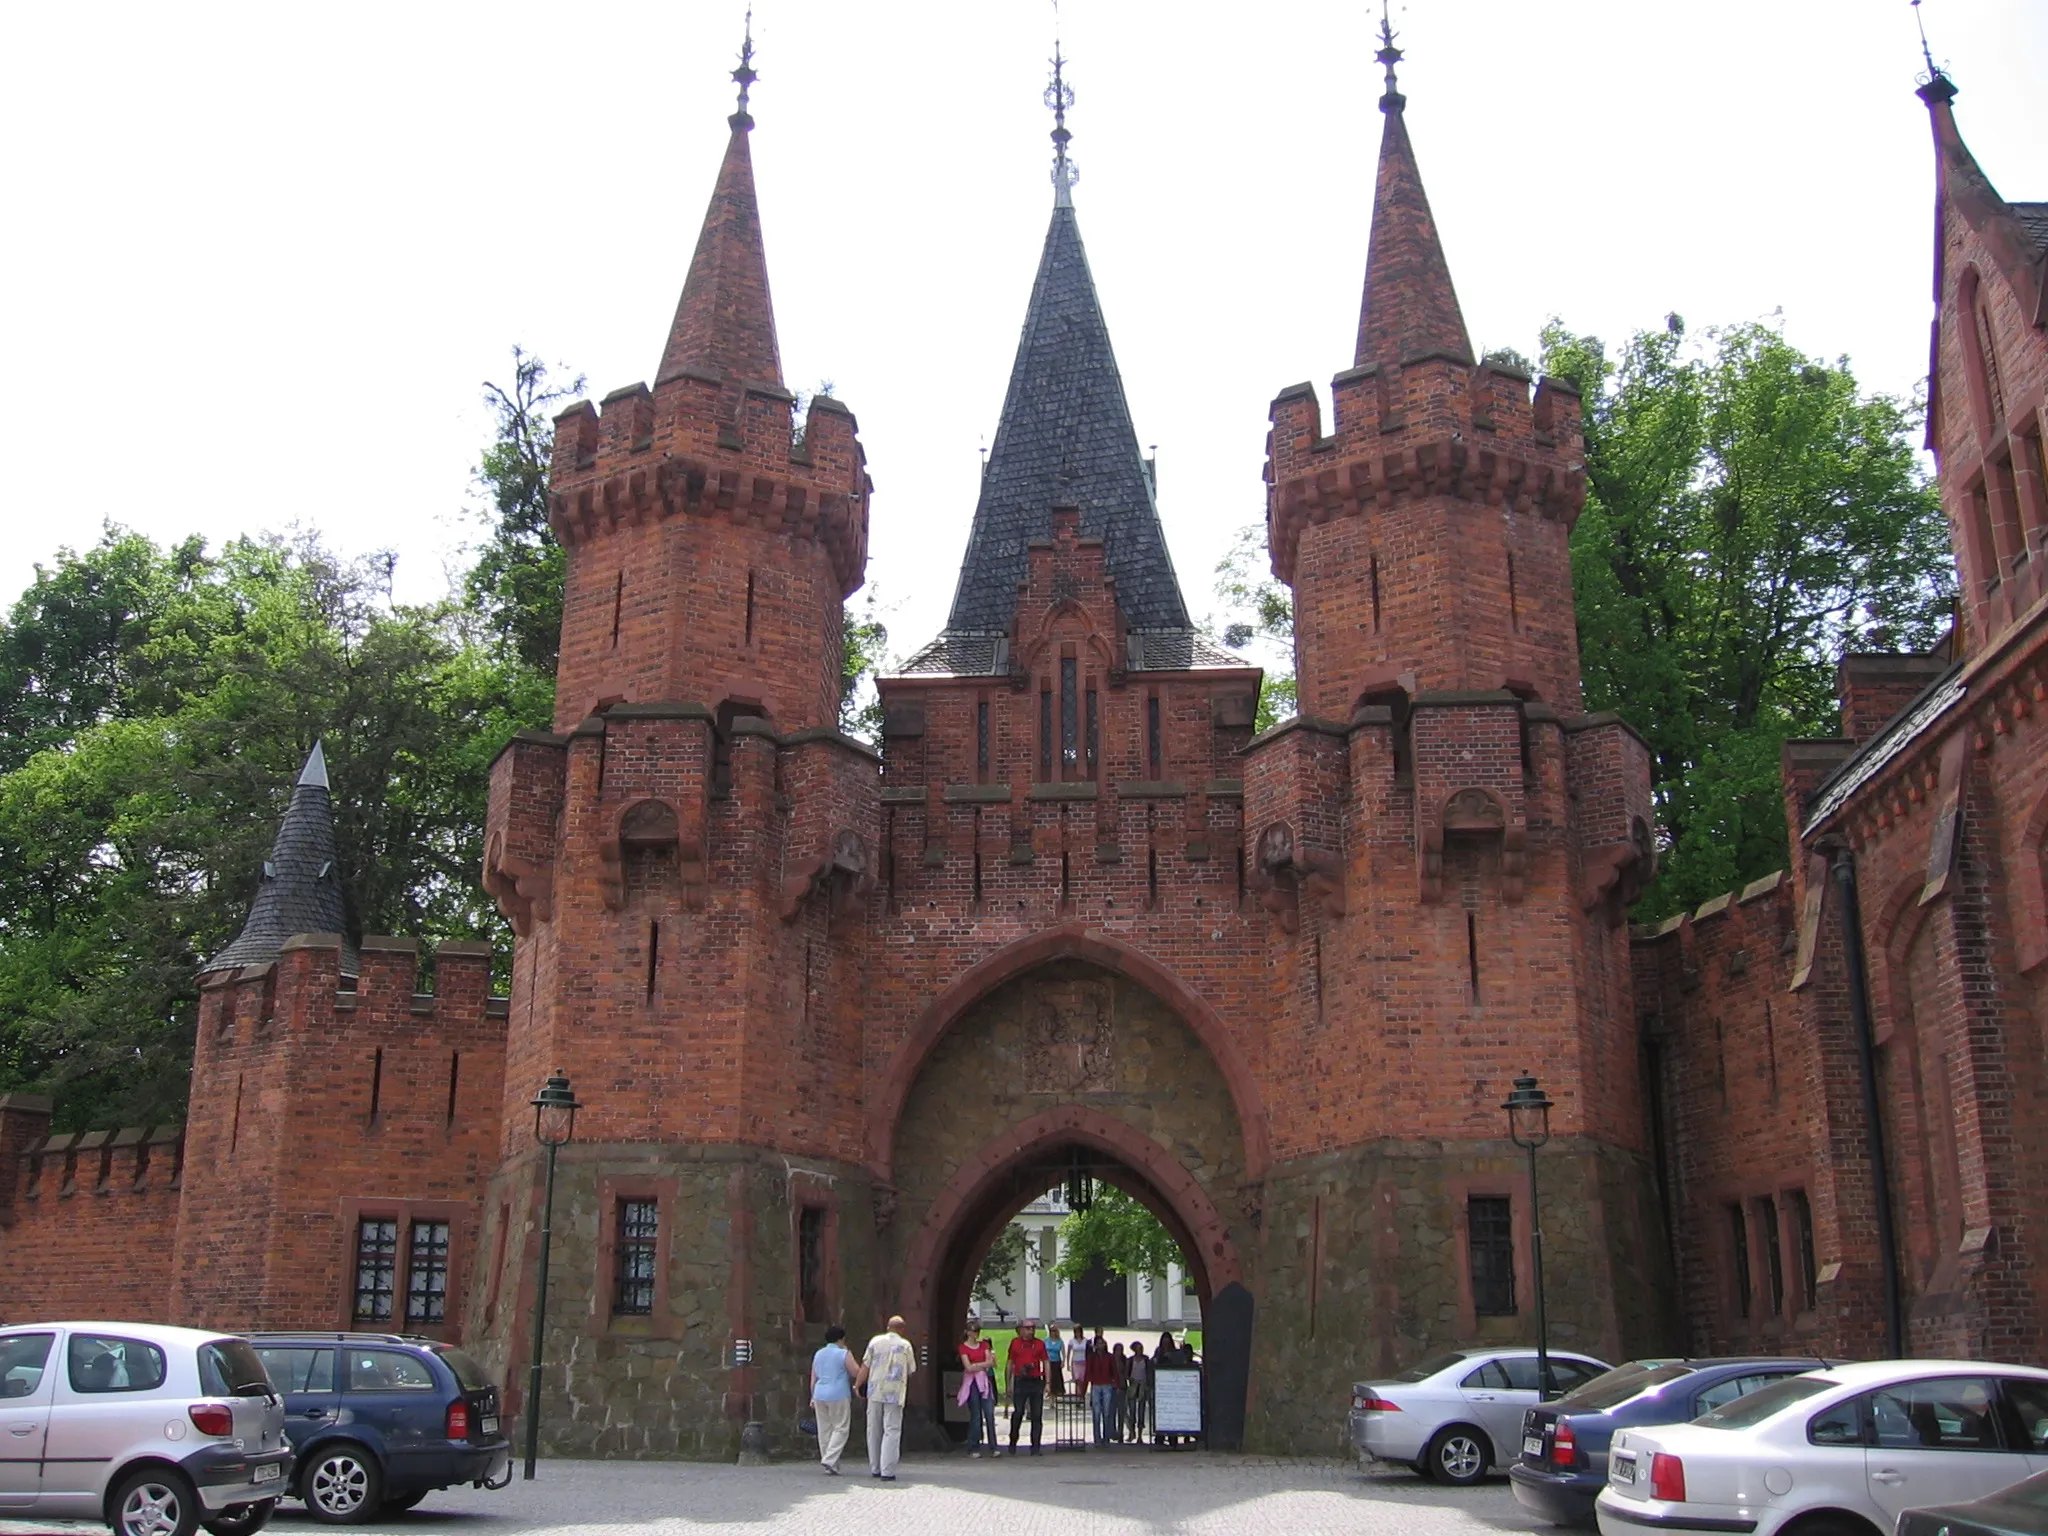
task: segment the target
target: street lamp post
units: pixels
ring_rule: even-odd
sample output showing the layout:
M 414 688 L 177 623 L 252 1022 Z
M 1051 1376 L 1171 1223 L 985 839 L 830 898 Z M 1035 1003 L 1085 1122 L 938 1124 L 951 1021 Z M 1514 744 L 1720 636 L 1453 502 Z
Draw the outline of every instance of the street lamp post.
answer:
M 1512 1093 L 1501 1106 L 1508 1114 L 1512 1141 L 1528 1153 L 1531 1244 L 1540 1402 L 1550 1394 L 1552 1383 L 1548 1357 L 1543 1264 L 1543 1244 L 1538 1193 L 1536 1151 L 1549 1140 L 1549 1113 L 1553 1105 L 1532 1075 L 1517 1076 Z
M 546 1148 L 546 1174 L 526 1412 L 524 1480 L 534 1479 L 538 1444 L 546 1304 L 548 1291 L 552 1214 L 558 1149 L 572 1140 L 576 1113 L 580 1108 L 566 1076 L 557 1069 L 534 1100 L 536 1140 Z

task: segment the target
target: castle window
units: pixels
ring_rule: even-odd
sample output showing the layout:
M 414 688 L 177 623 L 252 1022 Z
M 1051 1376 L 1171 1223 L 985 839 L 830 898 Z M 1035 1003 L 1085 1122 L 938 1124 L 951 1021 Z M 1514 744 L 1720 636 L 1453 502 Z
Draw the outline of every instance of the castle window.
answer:
M 1757 1222 L 1763 1238 L 1766 1274 L 1769 1286 L 1770 1316 L 1783 1315 L 1785 1299 L 1785 1280 L 1778 1208 L 1775 1199 L 1766 1197 L 1757 1202 Z
M 991 750 L 990 727 L 990 703 L 985 697 L 976 702 L 976 764 L 977 782 L 986 782 L 989 774 Z
M 1150 777 L 1156 781 L 1163 778 L 1163 753 L 1161 701 L 1157 693 L 1153 692 L 1147 697 L 1147 753 Z
M 800 1209 L 798 1239 L 799 1277 L 799 1302 L 805 1321 L 822 1322 L 829 1316 L 830 1308 L 826 1292 L 826 1230 L 828 1211 L 823 1206 L 805 1205 Z
M 1079 757 L 1079 712 L 1077 658 L 1065 655 L 1060 662 L 1060 723 L 1062 776 L 1067 778 L 1078 777 Z
M 407 1284 L 406 1321 L 410 1324 L 437 1324 L 444 1321 L 450 1245 L 450 1225 L 444 1221 L 415 1221 L 411 1226 Z
M 1099 757 L 1098 701 L 1096 688 L 1091 687 L 1086 691 L 1085 712 L 1086 767 L 1088 778 L 1097 777 Z
M 653 1312 L 659 1228 L 658 1203 L 654 1200 L 628 1199 L 619 1203 L 615 1266 L 614 1314 L 623 1315 L 649 1315 Z
M 1752 1283 L 1746 1214 L 1741 1204 L 1733 1203 L 1726 1207 L 1730 1238 L 1730 1261 L 1735 1316 L 1745 1320 L 1750 1316 Z
M 1039 776 L 1042 781 L 1051 780 L 1053 776 L 1053 695 L 1049 682 L 1041 685 L 1039 717 Z
M 1797 1271 L 1800 1287 L 1798 1302 L 1800 1311 L 1812 1310 L 1817 1305 L 1817 1261 L 1814 1229 L 1810 1202 L 1805 1190 L 1791 1190 L 1786 1197 L 1792 1209 L 1796 1245 Z
M 358 1224 L 355 1293 L 352 1317 L 356 1323 L 388 1323 L 393 1317 L 398 1246 L 398 1223 L 395 1219 L 363 1218 Z
M 1467 1200 L 1468 1249 L 1474 1313 L 1478 1316 L 1513 1316 L 1517 1311 L 1516 1304 L 1511 1202 L 1507 1197 L 1474 1195 Z

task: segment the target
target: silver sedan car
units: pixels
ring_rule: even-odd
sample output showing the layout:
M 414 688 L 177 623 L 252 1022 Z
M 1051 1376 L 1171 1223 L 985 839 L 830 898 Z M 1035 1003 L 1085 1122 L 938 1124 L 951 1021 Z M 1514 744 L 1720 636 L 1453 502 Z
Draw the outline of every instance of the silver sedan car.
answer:
M 1353 1446 L 1369 1459 L 1410 1464 L 1419 1474 L 1450 1484 L 1477 1483 L 1491 1466 L 1506 1465 L 1520 1455 L 1523 1413 L 1539 1401 L 1536 1350 L 1528 1348 L 1469 1348 L 1436 1355 L 1389 1379 L 1355 1383 L 1348 1423 Z M 1548 1396 L 1562 1395 L 1610 1368 L 1604 1362 L 1580 1353 L 1552 1350 L 1549 1355 L 1553 1386 Z

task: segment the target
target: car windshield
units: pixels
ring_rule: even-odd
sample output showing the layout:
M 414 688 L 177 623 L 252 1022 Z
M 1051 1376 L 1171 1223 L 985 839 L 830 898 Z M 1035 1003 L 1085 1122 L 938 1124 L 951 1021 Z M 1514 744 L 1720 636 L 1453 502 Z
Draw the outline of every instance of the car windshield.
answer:
M 1747 1429 L 1798 1403 L 1836 1387 L 1841 1384 L 1824 1377 L 1806 1375 L 1788 1377 L 1761 1387 L 1694 1421 L 1699 1426 L 1723 1429 Z
M 1593 1379 L 1557 1402 L 1556 1407 L 1563 1412 L 1601 1412 L 1614 1407 L 1643 1392 L 1693 1372 L 1693 1366 L 1676 1362 L 1639 1361 L 1615 1368 Z
M 1395 1382 L 1406 1383 L 1419 1383 L 1447 1370 L 1466 1364 L 1469 1357 L 1459 1353 L 1448 1353 L 1424 1360 L 1390 1379 Z
M 492 1383 L 479 1364 L 462 1349 L 450 1346 L 436 1348 L 436 1352 L 454 1373 L 460 1386 L 465 1392 L 487 1389 Z
M 209 1395 L 242 1396 L 267 1396 L 273 1393 L 273 1384 L 261 1358 L 249 1342 L 240 1338 L 220 1338 L 203 1345 L 198 1354 L 203 1388 Z

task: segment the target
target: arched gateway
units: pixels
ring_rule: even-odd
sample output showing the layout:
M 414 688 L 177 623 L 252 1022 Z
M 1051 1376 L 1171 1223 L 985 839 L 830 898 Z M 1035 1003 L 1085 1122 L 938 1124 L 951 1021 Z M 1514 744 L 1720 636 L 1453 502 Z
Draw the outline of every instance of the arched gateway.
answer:
M 1251 1172 L 1247 1145 L 1264 1148 L 1259 1118 L 1247 1132 L 1236 1087 L 1252 1094 L 1248 1073 L 1234 1083 L 1210 1041 L 1235 1065 L 1235 1050 L 1214 1015 L 1156 963 L 1113 940 L 1067 928 L 1040 935 L 992 956 L 947 990 L 906 1045 L 883 1102 L 894 1112 L 878 1140 L 888 1157 L 880 1170 L 898 1192 L 901 1249 L 887 1266 L 897 1305 L 916 1335 L 941 1352 L 967 1314 L 973 1277 L 994 1238 L 1014 1214 L 1080 1162 L 1092 1176 L 1127 1192 L 1156 1214 L 1180 1246 L 1204 1305 L 1213 1439 L 1234 1445 L 1241 1436 L 1250 1345 L 1250 1294 L 1242 1240 L 1229 1217 Z M 937 1370 L 923 1386 L 927 1410 L 938 1408 Z

